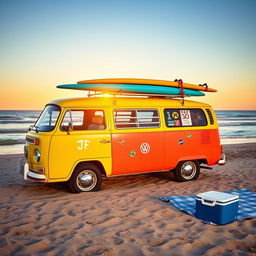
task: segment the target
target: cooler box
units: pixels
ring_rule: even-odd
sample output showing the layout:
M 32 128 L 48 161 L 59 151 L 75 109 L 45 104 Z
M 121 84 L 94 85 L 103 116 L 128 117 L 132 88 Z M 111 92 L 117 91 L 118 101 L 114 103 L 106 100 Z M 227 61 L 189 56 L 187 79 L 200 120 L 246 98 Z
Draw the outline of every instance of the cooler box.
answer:
M 237 219 L 238 208 L 239 200 L 239 196 L 227 193 L 220 192 L 214 191 L 207 191 L 209 192 L 201 193 L 196 195 L 196 208 L 195 217 L 207 222 L 211 222 L 219 225 L 223 225 L 232 222 Z

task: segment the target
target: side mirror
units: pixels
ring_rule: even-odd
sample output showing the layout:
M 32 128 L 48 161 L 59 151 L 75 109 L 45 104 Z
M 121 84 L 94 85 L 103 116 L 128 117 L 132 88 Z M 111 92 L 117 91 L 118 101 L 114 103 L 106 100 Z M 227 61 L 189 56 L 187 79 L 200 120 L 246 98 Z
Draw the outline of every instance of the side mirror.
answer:
M 70 132 L 74 131 L 73 130 L 73 127 L 72 122 L 69 122 L 68 124 L 67 133 L 69 136 Z
M 68 124 L 67 134 L 69 135 L 71 131 L 72 133 L 73 130 L 73 126 L 72 115 L 71 110 L 68 110 L 70 118 L 70 120 Z

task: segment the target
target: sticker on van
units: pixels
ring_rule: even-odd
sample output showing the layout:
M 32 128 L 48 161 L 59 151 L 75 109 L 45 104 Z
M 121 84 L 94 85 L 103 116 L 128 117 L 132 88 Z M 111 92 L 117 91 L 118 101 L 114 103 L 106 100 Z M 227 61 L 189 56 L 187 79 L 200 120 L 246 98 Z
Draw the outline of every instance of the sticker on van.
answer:
M 192 124 L 190 112 L 189 110 L 180 110 L 181 118 L 182 126 L 191 126 Z

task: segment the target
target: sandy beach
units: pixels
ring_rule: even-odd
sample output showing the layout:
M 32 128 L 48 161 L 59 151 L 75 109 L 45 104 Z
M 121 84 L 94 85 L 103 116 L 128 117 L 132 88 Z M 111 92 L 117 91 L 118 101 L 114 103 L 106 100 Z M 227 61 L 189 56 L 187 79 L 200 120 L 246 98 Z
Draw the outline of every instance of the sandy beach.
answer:
M 21 155 L 0 155 L 0 171 L 1 175 L 0 184 L 0 255 L 84 255 L 102 255 L 106 256 L 119 255 L 126 256 L 199 255 L 256 255 L 256 218 L 232 223 L 224 226 L 216 226 L 204 224 L 199 220 L 186 214 L 159 200 L 160 196 L 190 195 L 211 190 L 223 191 L 246 188 L 256 193 L 256 143 L 225 145 L 224 150 L 227 157 L 227 162 L 225 166 L 216 166 L 211 170 L 202 169 L 199 179 L 195 181 L 181 183 L 175 182 L 173 178 L 165 173 L 140 175 L 105 179 L 101 190 L 97 192 L 70 194 L 65 184 L 41 184 L 30 181 L 25 182 L 17 172 L 17 160 Z

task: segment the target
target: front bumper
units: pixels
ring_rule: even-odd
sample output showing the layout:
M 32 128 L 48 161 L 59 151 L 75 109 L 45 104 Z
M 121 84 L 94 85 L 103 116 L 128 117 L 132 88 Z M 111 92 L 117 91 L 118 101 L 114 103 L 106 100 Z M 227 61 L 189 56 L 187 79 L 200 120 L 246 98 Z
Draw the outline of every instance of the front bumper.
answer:
M 43 182 L 46 181 L 46 177 L 45 175 L 36 173 L 29 170 L 27 173 L 27 178 L 28 178 L 39 181 Z M 25 176 L 25 171 L 26 171 L 24 167 L 24 174 Z
M 220 165 L 224 165 L 226 161 L 226 157 L 224 153 L 221 155 L 220 161 L 219 159 L 218 164 Z
M 24 162 L 24 159 L 20 158 L 18 164 L 18 172 L 23 176 L 24 180 L 27 180 L 28 178 L 34 180 L 41 182 L 47 181 L 46 180 L 46 176 L 42 174 L 39 174 L 30 170 L 29 169 L 28 163 Z

